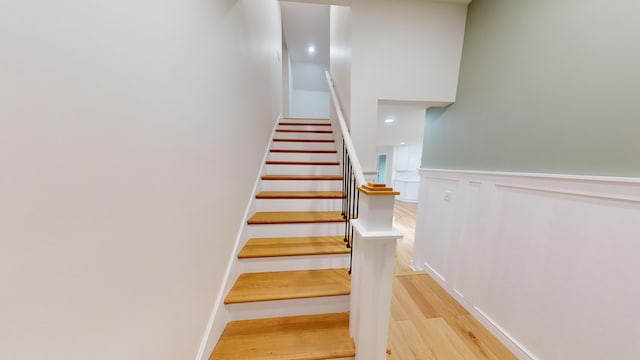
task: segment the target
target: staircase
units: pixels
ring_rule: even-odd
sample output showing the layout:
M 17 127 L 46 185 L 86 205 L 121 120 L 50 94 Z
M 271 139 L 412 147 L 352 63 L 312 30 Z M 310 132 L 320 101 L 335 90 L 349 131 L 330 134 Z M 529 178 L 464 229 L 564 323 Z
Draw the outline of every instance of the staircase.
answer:
M 339 164 L 330 119 L 281 119 L 276 129 L 266 165 L 266 173 L 263 177 L 255 201 L 255 211 L 248 220 L 248 240 L 238 254 L 237 263 L 241 273 L 223 301 L 231 317 L 209 360 L 250 359 L 352 359 L 355 355 L 355 347 L 349 333 L 349 303 L 351 279 L 348 273 L 349 251 L 344 242 L 345 220 L 341 213 L 343 198 L 341 168 Z

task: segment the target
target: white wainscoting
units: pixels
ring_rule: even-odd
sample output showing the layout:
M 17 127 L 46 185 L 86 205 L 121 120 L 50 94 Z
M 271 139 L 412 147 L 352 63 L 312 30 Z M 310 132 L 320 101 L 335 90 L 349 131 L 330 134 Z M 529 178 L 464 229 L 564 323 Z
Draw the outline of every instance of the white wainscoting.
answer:
M 640 189 L 640 179 L 580 176 L 421 169 L 418 214 L 412 266 L 429 273 L 521 359 L 640 359 Z

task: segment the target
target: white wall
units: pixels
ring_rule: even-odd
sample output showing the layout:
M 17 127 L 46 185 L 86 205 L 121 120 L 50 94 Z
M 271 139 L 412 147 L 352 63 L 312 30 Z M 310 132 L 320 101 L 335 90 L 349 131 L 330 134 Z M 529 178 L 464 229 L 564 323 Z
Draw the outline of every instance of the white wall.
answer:
M 296 62 L 292 62 L 293 84 L 294 89 L 299 89 L 313 91 L 322 91 L 327 92 L 329 91 L 327 81 L 325 76 L 325 72 L 329 68 L 324 64 Z
M 426 102 L 451 102 L 455 100 L 467 8 L 466 3 L 452 3 L 417 0 L 400 0 L 391 2 L 382 0 L 352 0 L 352 40 L 351 105 L 350 114 L 352 134 L 364 171 L 375 169 L 376 124 L 378 100 L 396 100 Z
M 289 112 L 291 117 L 312 118 L 330 118 L 330 97 L 325 73 L 327 66 L 323 64 L 293 62 L 291 67 L 292 71 L 292 95 Z
M 293 83 L 293 78 L 292 67 L 291 58 L 289 54 L 288 53 L 287 61 L 287 65 L 288 73 L 287 77 L 288 101 L 286 111 L 286 116 L 290 116 L 292 99 L 293 99 L 293 90 L 294 92 Z
M 330 104 L 330 96 L 329 92 L 323 91 L 314 91 L 294 89 L 292 96 L 290 111 L 290 116 L 296 118 L 329 118 L 330 116 L 329 108 Z
M 413 265 L 428 271 L 456 298 L 497 335 L 522 359 L 640 359 L 637 341 L 640 331 L 638 324 L 637 305 L 640 298 L 640 284 L 637 280 L 640 261 L 640 179 L 483 172 L 426 170 L 422 172 Z
M 350 126 L 351 100 L 351 7 L 341 6 L 331 6 L 330 13 L 330 72 L 333 80 L 336 93 L 340 103 L 347 126 Z
M 290 106 L 290 102 L 292 89 L 291 66 L 290 57 L 288 49 L 286 43 L 283 38 L 282 49 L 282 68 L 283 82 L 282 80 L 283 88 L 283 117 L 289 117 Z
M 397 145 L 401 143 L 413 143 L 422 144 L 424 134 L 425 118 L 425 109 L 424 105 L 404 105 L 386 104 L 381 102 L 378 107 L 377 120 L 377 133 L 376 142 L 378 146 L 383 145 Z M 391 123 L 385 123 L 386 119 L 395 120 Z
M 229 258 L 274 122 L 282 108 L 281 68 L 277 55 L 281 47 L 279 6 L 276 1 L 215 1 L 170 0 L 158 2 L 135 0 L 53 2 L 38 0 L 27 2 L 3 2 L 0 18 L 0 165 L 2 169 L 0 177 L 0 272 L 4 277 L 0 292 L 0 359 L 194 359 Z

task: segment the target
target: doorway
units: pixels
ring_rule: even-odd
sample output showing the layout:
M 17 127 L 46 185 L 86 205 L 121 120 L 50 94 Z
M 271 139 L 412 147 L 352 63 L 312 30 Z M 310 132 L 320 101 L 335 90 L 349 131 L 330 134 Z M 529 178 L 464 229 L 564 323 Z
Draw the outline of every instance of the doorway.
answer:
M 387 154 L 380 154 L 378 155 L 377 168 L 377 180 L 376 182 L 381 184 L 386 183 L 386 178 L 387 158 Z

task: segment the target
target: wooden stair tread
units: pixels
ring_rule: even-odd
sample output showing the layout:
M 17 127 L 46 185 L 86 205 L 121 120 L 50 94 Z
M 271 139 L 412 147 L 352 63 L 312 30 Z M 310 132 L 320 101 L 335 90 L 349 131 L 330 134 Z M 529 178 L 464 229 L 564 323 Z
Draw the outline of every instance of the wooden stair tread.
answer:
M 265 175 L 260 179 L 265 180 L 325 180 L 342 181 L 343 177 L 339 175 Z
M 307 161 L 266 161 L 267 166 L 268 165 L 303 165 L 324 166 L 336 166 L 341 164 L 338 162 L 329 162 Z
M 343 222 L 345 221 L 339 211 L 323 211 L 319 212 L 257 212 L 248 220 L 248 224 L 281 224 L 304 223 L 320 223 Z
M 279 122 L 279 125 L 282 126 L 331 126 L 331 123 L 312 123 L 314 122 L 306 123 L 286 122 Z
M 338 150 L 316 150 L 294 149 L 270 149 L 271 154 L 272 153 L 302 153 L 319 154 L 317 153 L 324 154 L 336 154 Z
M 256 195 L 256 198 L 261 199 L 341 199 L 345 197 L 341 191 L 264 191 L 266 192 L 261 192 Z
M 311 121 L 330 121 L 330 118 L 319 118 L 301 117 L 284 117 L 280 119 L 283 120 L 292 120 Z
M 291 129 L 276 129 L 276 132 L 293 133 L 310 133 L 325 134 L 329 134 L 334 133 L 330 130 L 311 130 Z
M 217 345 L 208 360 L 228 360 L 232 359 L 253 360 L 310 360 L 342 358 L 355 356 L 355 345 L 349 334 L 349 313 L 337 313 L 333 314 L 310 315 L 253 320 L 232 321 L 228 323 Z
M 324 269 L 320 270 L 312 270 L 246 273 L 240 275 L 238 279 L 225 299 L 225 304 L 292 299 L 346 295 L 350 294 L 350 277 L 347 269 Z
M 349 250 L 345 245 L 344 236 L 317 236 L 313 237 L 270 238 L 253 238 L 249 240 L 238 255 L 240 259 L 267 257 L 296 256 L 320 255 L 341 254 L 348 254 Z
M 326 143 L 333 143 L 336 141 L 332 139 L 299 139 L 279 138 L 274 138 L 273 141 L 276 142 L 305 142 Z

